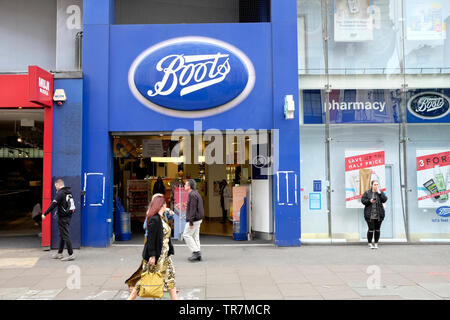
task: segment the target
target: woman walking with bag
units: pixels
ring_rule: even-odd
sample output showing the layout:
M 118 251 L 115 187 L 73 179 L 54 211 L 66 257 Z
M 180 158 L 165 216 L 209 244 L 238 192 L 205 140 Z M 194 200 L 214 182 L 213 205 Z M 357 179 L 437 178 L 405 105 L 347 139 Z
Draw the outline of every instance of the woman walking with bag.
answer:
M 133 274 L 131 277 L 126 280 L 125 279 L 125 284 L 127 284 L 129 288 L 130 294 L 134 288 L 135 287 L 137 282 L 140 280 L 142 272 L 143 272 L 143 266 L 147 264 L 147 260 L 142 260 L 141 263 L 137 269 Z M 148 231 L 148 218 L 151 205 L 149 205 L 149 207 L 146 213 L 146 217 L 144 223 L 143 228 L 145 232 L 144 243 L 144 247 L 147 241 Z M 153 195 L 152 200 L 157 196 L 164 196 L 161 194 L 157 194 Z
M 170 256 L 174 254 L 174 250 L 170 239 L 171 233 L 171 229 L 164 214 L 167 209 L 164 196 L 160 195 L 155 195 L 150 205 L 147 216 L 148 224 L 147 228 L 148 230 L 147 238 L 142 255 L 143 261 L 142 272 L 146 271 L 157 272 L 162 274 L 164 290 L 168 290 L 172 300 L 177 300 L 177 293 L 175 285 L 175 269 L 172 260 Z M 140 280 L 138 280 L 129 297 L 128 300 L 132 300 L 135 299 L 140 289 Z
M 363 195 L 360 201 L 365 205 L 364 212 L 364 217 L 368 225 L 368 231 L 367 236 L 369 248 L 374 249 L 378 249 L 378 243 L 380 236 L 380 232 L 381 224 L 385 216 L 385 212 L 383 204 L 387 201 L 387 196 L 381 191 L 379 187 L 379 183 L 376 179 L 371 182 L 371 189 L 366 191 Z M 372 238 L 374 238 L 375 243 L 372 245 Z

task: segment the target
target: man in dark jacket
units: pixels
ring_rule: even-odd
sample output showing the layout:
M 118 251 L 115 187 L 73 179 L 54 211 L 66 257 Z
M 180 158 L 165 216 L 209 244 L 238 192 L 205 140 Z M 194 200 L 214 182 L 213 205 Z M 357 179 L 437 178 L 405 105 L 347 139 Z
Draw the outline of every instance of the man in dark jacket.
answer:
M 63 179 L 58 179 L 55 183 L 55 187 L 57 191 L 55 197 L 50 206 L 42 215 L 42 219 L 45 219 L 45 216 L 51 212 L 57 207 L 58 225 L 59 230 L 60 242 L 58 253 L 53 255 L 52 258 L 57 259 L 61 259 L 61 261 L 70 261 L 75 259 L 73 252 L 72 246 L 69 233 L 69 227 L 73 212 L 75 211 L 73 196 L 71 192 L 69 187 L 65 187 Z M 65 243 L 67 245 L 68 257 L 63 258 L 63 252 Z
M 371 182 L 371 189 L 366 191 L 363 195 L 360 201 L 365 205 L 364 212 L 364 217 L 368 225 L 368 231 L 367 236 L 369 248 L 374 249 L 378 249 L 378 243 L 380 236 L 380 232 L 381 224 L 385 217 L 385 212 L 383 204 L 387 201 L 387 196 L 380 190 L 379 183 L 376 179 Z M 372 245 L 372 238 L 374 238 L 375 243 Z
M 192 256 L 187 259 L 192 262 L 197 261 L 201 261 L 200 242 L 199 236 L 200 228 L 201 223 L 204 215 L 203 201 L 200 195 L 196 189 L 196 184 L 194 180 L 190 179 L 185 182 L 185 190 L 189 192 L 188 200 L 186 208 L 186 223 L 184 232 L 183 236 L 188 247 L 192 252 Z

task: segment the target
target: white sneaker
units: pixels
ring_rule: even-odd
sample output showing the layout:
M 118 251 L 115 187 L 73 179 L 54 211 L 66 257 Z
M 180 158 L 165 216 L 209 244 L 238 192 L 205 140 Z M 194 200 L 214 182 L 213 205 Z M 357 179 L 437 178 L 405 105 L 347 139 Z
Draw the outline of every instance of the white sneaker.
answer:
M 374 249 L 378 249 L 378 244 L 376 242 L 374 245 Z
M 61 261 L 71 261 L 75 259 L 75 255 L 73 254 L 71 255 L 70 255 L 66 257 L 61 259 Z
M 371 243 L 368 244 L 368 245 L 370 249 L 374 249 L 374 245 Z

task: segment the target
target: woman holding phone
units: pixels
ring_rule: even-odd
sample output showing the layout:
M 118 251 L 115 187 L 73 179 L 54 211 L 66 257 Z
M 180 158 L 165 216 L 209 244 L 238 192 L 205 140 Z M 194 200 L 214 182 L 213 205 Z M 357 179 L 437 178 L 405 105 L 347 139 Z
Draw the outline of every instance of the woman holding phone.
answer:
M 380 236 L 380 232 L 381 224 L 385 216 L 385 212 L 383 204 L 387 201 L 387 196 L 380 190 L 379 183 L 376 179 L 371 182 L 371 189 L 366 191 L 362 196 L 361 201 L 365 205 L 364 212 L 364 217 L 368 225 L 368 231 L 367 236 L 369 248 L 374 249 L 378 249 L 378 243 Z M 374 244 L 372 244 L 372 239 L 374 239 Z

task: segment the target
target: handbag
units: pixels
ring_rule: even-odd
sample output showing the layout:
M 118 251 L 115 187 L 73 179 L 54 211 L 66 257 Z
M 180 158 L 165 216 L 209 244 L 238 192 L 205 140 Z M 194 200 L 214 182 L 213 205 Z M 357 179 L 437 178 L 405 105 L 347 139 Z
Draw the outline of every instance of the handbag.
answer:
M 147 270 L 141 274 L 140 287 L 138 295 L 141 297 L 154 298 L 163 298 L 163 280 L 162 276 L 160 272 L 154 272 Z

